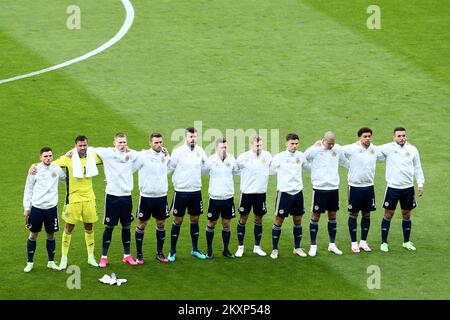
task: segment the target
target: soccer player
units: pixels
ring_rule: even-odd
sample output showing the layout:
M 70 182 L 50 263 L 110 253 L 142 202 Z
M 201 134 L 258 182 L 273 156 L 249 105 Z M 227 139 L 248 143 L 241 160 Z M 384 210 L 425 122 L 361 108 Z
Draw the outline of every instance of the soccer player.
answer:
M 197 145 L 197 130 L 192 127 L 185 129 L 185 140 L 183 145 L 173 150 L 169 166 L 169 170 L 174 172 L 172 178 L 173 185 L 175 190 L 170 211 L 173 215 L 174 219 L 171 230 L 171 249 L 168 258 L 169 262 L 174 262 L 176 259 L 176 249 L 177 241 L 179 237 L 180 229 L 186 210 L 190 216 L 190 231 L 192 243 L 192 248 L 191 255 L 203 261 L 207 257 L 198 249 L 199 229 L 199 218 L 203 211 L 202 197 L 201 190 L 202 184 L 201 177 L 207 157 L 203 149 Z
M 103 223 L 105 227 L 103 238 L 102 256 L 99 265 L 101 268 L 105 268 L 108 263 L 107 253 L 112 239 L 112 234 L 115 226 L 120 222 L 122 226 L 122 240 L 124 251 L 123 262 L 132 265 L 138 265 L 130 253 L 131 237 L 131 223 L 134 218 L 132 212 L 132 199 L 131 194 L 133 187 L 133 165 L 138 155 L 137 151 L 128 149 L 127 136 L 121 132 L 115 134 L 113 143 L 115 147 L 102 148 L 96 147 L 95 151 L 102 160 L 104 165 L 104 171 L 106 179 L 106 195 L 104 216 Z
M 317 252 L 316 238 L 318 230 L 318 224 L 321 214 L 328 210 L 328 224 L 329 242 L 328 251 L 341 255 L 342 251 L 338 249 L 335 243 L 336 231 L 336 214 L 339 209 L 339 186 L 340 180 L 338 170 L 339 164 L 347 168 L 349 167 L 349 163 L 344 154 L 340 146 L 336 142 L 336 136 L 334 132 L 329 131 L 325 133 L 321 142 L 312 146 L 305 151 L 306 158 L 311 164 L 311 179 L 313 187 L 313 198 L 312 215 L 310 223 L 310 228 L 311 246 L 308 255 L 315 256 Z
M 273 260 L 278 258 L 278 244 L 281 233 L 281 229 L 284 219 L 290 215 L 293 215 L 293 224 L 294 246 L 293 253 L 302 257 L 306 257 L 307 255 L 300 246 L 302 235 L 302 228 L 301 223 L 304 212 L 303 184 L 302 177 L 302 170 L 310 171 L 310 167 L 303 153 L 298 151 L 299 141 L 299 136 L 294 133 L 289 133 L 286 137 L 286 150 L 274 156 L 270 166 L 270 170 L 277 175 L 277 193 L 275 209 L 275 219 L 272 230 L 272 235 L 273 249 L 270 256 Z
M 379 249 L 384 252 L 389 252 L 387 241 L 390 223 L 396 209 L 397 203 L 400 202 L 403 219 L 402 224 L 404 241 L 402 246 L 408 250 L 415 251 L 416 249 L 410 240 L 411 224 L 411 212 L 416 206 L 414 187 L 414 176 L 418 185 L 418 194 L 420 198 L 423 195 L 425 178 L 422 170 L 419 153 L 417 148 L 407 142 L 406 128 L 402 127 L 396 127 L 393 133 L 393 142 L 380 146 L 380 150 L 386 159 L 386 175 L 387 187 L 385 195 L 384 204 L 385 211 L 381 226 L 382 235 L 382 243 Z
M 163 246 L 166 233 L 165 228 L 165 221 L 169 216 L 167 197 L 168 185 L 168 165 L 170 157 L 167 151 L 163 146 L 163 136 L 159 133 L 152 133 L 149 140 L 150 150 L 142 150 L 139 154 L 134 166 L 134 170 L 138 170 L 140 197 L 137 215 L 139 221 L 135 232 L 135 236 L 137 252 L 137 259 L 136 261 L 139 265 L 144 264 L 143 251 L 142 251 L 145 228 L 149 219 L 153 216 L 156 221 L 156 228 L 157 250 L 156 259 L 164 264 L 168 262 L 163 253 Z
M 348 224 L 351 241 L 351 249 L 353 253 L 359 253 L 361 249 L 368 252 L 372 251 L 367 242 L 367 237 L 370 226 L 370 212 L 376 210 L 374 186 L 374 179 L 377 159 L 385 159 L 377 150 L 376 146 L 372 144 L 372 129 L 365 127 L 358 129 L 357 135 L 359 139 L 357 143 L 341 146 L 345 156 L 349 159 L 348 185 L 348 207 L 349 215 Z M 357 242 L 357 218 L 360 210 L 362 215 L 361 222 L 361 238 L 359 246 Z
M 223 256 L 230 258 L 236 258 L 229 250 L 230 234 L 231 236 L 230 225 L 230 220 L 235 217 L 235 211 L 233 198 L 234 196 L 234 186 L 233 175 L 240 173 L 234 156 L 228 153 L 228 144 L 226 138 L 220 138 L 216 140 L 216 153 L 207 158 L 205 169 L 210 175 L 209 187 L 208 223 L 206 228 L 207 250 L 207 259 L 213 259 L 213 247 L 214 229 L 218 219 L 222 217 L 222 222 Z
M 95 242 L 93 225 L 98 219 L 96 209 L 95 196 L 92 184 L 92 177 L 98 175 L 98 170 L 96 166 L 102 162 L 92 149 L 88 147 L 88 138 L 83 135 L 75 137 L 75 147 L 65 155 L 54 161 L 53 163 L 66 170 L 66 183 L 67 187 L 66 202 L 63 211 L 63 219 L 66 223 L 62 237 L 62 255 L 59 267 L 60 271 L 66 269 L 68 261 L 67 257 L 70 246 L 72 233 L 77 223 L 81 221 L 84 223 L 85 235 L 85 239 L 88 255 L 88 264 L 94 267 L 98 267 L 94 254 Z M 29 172 L 36 174 L 36 165 L 32 165 Z
M 262 221 L 263 217 L 267 212 L 266 205 L 266 194 L 268 186 L 269 174 L 269 169 L 272 158 L 271 154 L 267 151 L 263 150 L 263 142 L 261 136 L 255 136 L 251 138 L 251 150 L 243 153 L 237 158 L 237 162 L 240 172 L 241 177 L 240 184 L 240 191 L 239 212 L 240 216 L 237 225 L 238 249 L 235 254 L 236 257 L 242 257 L 244 250 L 244 246 L 245 228 L 250 212 L 253 206 L 254 218 L 254 236 L 255 240 L 254 245 L 253 252 L 261 256 L 268 255 L 262 249 L 260 245 L 260 241 L 262 237 L 263 227 Z
M 54 270 L 60 270 L 54 261 L 55 249 L 56 245 L 55 243 L 54 232 L 59 231 L 57 211 L 58 195 L 58 184 L 59 180 L 65 180 L 66 176 L 62 169 L 56 165 L 52 163 L 53 158 L 52 149 L 48 147 L 43 147 L 40 151 L 40 157 L 41 163 L 37 164 L 36 174 L 28 174 L 25 187 L 23 200 L 24 212 L 27 227 L 30 231 L 27 242 L 28 260 L 26 267 L 24 268 L 24 272 L 30 272 L 33 268 L 33 260 L 36 247 L 36 240 L 42 228 L 43 223 L 47 234 L 46 246 L 48 255 L 48 260 L 47 267 Z

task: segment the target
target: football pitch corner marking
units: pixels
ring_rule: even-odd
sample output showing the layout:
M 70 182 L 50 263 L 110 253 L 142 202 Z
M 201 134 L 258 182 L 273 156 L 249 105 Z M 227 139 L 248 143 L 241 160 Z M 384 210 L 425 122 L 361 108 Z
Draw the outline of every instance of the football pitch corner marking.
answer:
M 62 63 L 57 65 L 33 72 L 1 80 L 0 81 L 0 85 L 6 83 L 11 82 L 22 79 L 31 77 L 66 67 L 73 64 L 80 62 L 100 53 L 104 51 L 119 41 L 124 37 L 131 27 L 133 23 L 135 14 L 134 9 L 130 1 L 131 0 L 121 0 L 126 12 L 126 18 L 124 23 L 118 33 L 112 38 L 101 46 L 81 56 Z

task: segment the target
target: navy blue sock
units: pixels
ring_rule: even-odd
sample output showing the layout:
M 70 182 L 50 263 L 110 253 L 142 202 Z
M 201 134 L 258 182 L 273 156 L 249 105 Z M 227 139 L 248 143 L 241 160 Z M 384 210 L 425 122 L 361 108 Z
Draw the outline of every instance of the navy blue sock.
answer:
M 258 246 L 260 245 L 260 242 L 262 237 L 263 227 L 262 223 L 257 224 L 256 222 L 254 226 L 254 227 L 255 245 Z
M 130 225 L 126 226 L 122 226 L 122 231 L 121 233 L 123 246 L 125 255 L 130 255 L 130 249 L 131 243 L 130 245 L 131 239 L 131 234 Z
M 222 230 L 223 248 L 224 251 L 228 250 L 231 234 L 231 233 L 229 226 L 228 228 L 223 228 Z
M 105 226 L 105 229 L 103 235 L 102 250 L 102 254 L 103 256 L 107 256 L 107 255 L 112 238 L 112 234 L 114 229 L 114 227 Z
M 364 217 L 364 215 L 361 219 L 361 240 L 366 241 L 370 226 L 370 217 Z
M 46 245 L 48 256 L 48 261 L 54 261 L 54 257 L 55 253 L 56 243 L 55 239 L 47 239 L 46 241 Z
M 337 228 L 336 220 L 335 219 L 333 220 L 328 220 L 328 231 L 329 235 L 330 243 L 335 243 L 336 232 Z
M 278 250 L 278 244 L 281 233 L 281 225 L 278 225 L 274 224 L 272 228 L 272 236 L 273 250 Z
M 163 247 L 166 234 L 165 228 L 158 228 L 157 226 L 156 230 L 157 246 L 157 253 L 159 254 L 163 254 Z
M 300 224 L 294 224 L 293 228 L 294 244 L 294 248 L 300 248 L 300 245 L 302 237 L 302 225 Z
M 357 217 L 352 215 L 349 215 L 348 221 L 348 225 L 351 239 L 352 242 L 356 242 L 357 240 Z
M 387 243 L 387 239 L 390 226 L 391 219 L 389 219 L 385 217 L 383 217 L 381 225 L 382 241 L 383 243 Z
M 316 240 L 318 229 L 318 221 L 315 221 L 311 220 L 310 223 L 310 229 L 311 245 L 316 245 Z
M 136 227 L 135 234 L 136 247 L 137 253 L 137 257 L 138 259 L 142 259 L 143 257 L 143 251 L 142 251 L 144 235 L 144 230 L 140 229 L 141 228 Z
M 212 243 L 213 245 L 214 231 L 214 227 L 210 228 L 209 226 L 206 227 L 206 231 L 207 249 L 207 253 L 210 257 L 212 254 L 213 250 Z
M 411 220 L 409 219 L 403 219 L 402 224 L 404 240 L 404 242 L 406 242 L 410 241 L 411 224 L 412 224 Z
M 238 220 L 237 227 L 237 234 L 238 242 L 239 246 L 240 246 L 244 245 L 245 229 L 245 224 L 241 224 Z
M 170 252 L 173 254 L 177 253 L 176 252 L 176 248 L 177 242 L 179 236 L 180 230 L 181 225 L 177 225 L 174 221 L 172 224 L 171 231 L 171 248 Z
M 33 262 L 34 255 L 36 248 L 36 240 L 32 240 L 28 239 L 27 242 L 27 248 L 28 262 Z
M 199 227 L 198 222 L 191 222 L 190 227 L 190 231 L 192 242 L 192 250 L 194 251 L 198 251 L 198 247 L 199 231 Z

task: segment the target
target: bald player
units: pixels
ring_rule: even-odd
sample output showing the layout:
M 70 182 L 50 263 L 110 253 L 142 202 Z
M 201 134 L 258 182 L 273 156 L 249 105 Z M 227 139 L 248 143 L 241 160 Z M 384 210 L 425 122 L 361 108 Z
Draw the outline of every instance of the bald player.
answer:
M 313 187 L 313 197 L 312 214 L 310 224 L 311 247 L 308 254 L 314 257 L 317 253 L 317 247 L 316 240 L 318 229 L 318 223 L 320 219 L 320 215 L 326 211 L 328 212 L 328 224 L 329 242 L 328 251 L 335 253 L 333 254 L 341 255 L 342 251 L 338 249 L 335 243 L 336 231 L 336 214 L 339 209 L 339 185 L 340 181 L 338 169 L 340 165 L 349 168 L 349 163 L 340 147 L 336 142 L 336 133 L 329 131 L 324 134 L 323 140 L 308 148 L 305 152 L 305 156 L 311 167 L 311 180 Z

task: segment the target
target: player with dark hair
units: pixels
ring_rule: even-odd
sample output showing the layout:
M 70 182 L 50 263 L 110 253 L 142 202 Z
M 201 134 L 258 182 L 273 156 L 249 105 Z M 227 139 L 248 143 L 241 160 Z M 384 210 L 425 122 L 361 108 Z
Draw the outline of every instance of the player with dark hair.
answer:
M 377 159 L 385 159 L 379 153 L 376 146 L 372 144 L 372 130 L 366 126 L 358 130 L 357 135 L 359 139 L 358 142 L 341 147 L 345 155 L 349 160 L 348 185 L 348 207 L 349 215 L 348 224 L 351 241 L 351 249 L 353 253 L 358 253 L 361 249 L 367 252 L 371 250 L 367 242 L 367 237 L 370 226 L 370 212 L 376 210 L 374 185 L 374 181 Z M 361 238 L 359 246 L 357 242 L 357 218 L 360 211 L 362 215 L 361 222 Z
M 199 217 L 203 212 L 202 193 L 201 195 L 202 182 L 201 177 L 207 157 L 203 149 L 197 145 L 197 129 L 190 127 L 185 130 L 185 140 L 183 145 L 173 150 L 169 166 L 169 170 L 174 172 L 172 178 L 173 185 L 175 190 L 170 211 L 174 217 L 171 230 L 171 249 L 168 258 L 169 262 L 174 262 L 176 259 L 176 247 L 180 232 L 180 230 L 186 210 L 190 216 L 190 231 L 192 243 L 192 248 L 191 255 L 203 261 L 207 257 L 198 249 L 199 229 Z
M 280 238 L 282 225 L 285 218 L 292 214 L 293 217 L 293 226 L 294 246 L 293 253 L 302 257 L 306 257 L 306 254 L 300 246 L 302 237 L 302 228 L 301 223 L 304 212 L 304 206 L 302 172 L 304 170 L 310 171 L 310 168 L 304 154 L 298 150 L 299 141 L 299 137 L 296 133 L 291 133 L 286 136 L 286 150 L 274 156 L 270 166 L 271 173 L 277 174 L 277 193 L 275 209 L 275 219 L 272 230 L 272 238 L 273 248 L 270 256 L 273 260 L 278 258 L 278 243 Z
M 152 217 L 156 220 L 156 230 L 157 248 L 156 259 L 164 264 L 168 262 L 163 253 L 163 246 L 166 233 L 165 228 L 165 221 L 169 216 L 167 197 L 168 185 L 168 165 L 170 158 L 167 150 L 163 146 L 163 136 L 159 133 L 151 133 L 149 140 L 150 149 L 140 151 L 134 166 L 134 171 L 138 170 L 140 197 L 137 214 L 139 221 L 136 227 L 135 236 L 137 252 L 137 262 L 139 265 L 144 264 L 143 245 L 144 231 L 149 219 Z
M 58 193 L 58 184 L 59 180 L 65 180 L 66 176 L 63 170 L 58 166 L 52 163 L 53 158 L 52 149 L 48 147 L 43 147 L 40 151 L 40 163 L 36 165 L 36 174 L 30 174 L 29 172 L 26 182 L 23 199 L 24 215 L 26 219 L 26 225 L 30 232 L 27 242 L 28 262 L 23 272 L 30 272 L 33 268 L 34 263 L 33 260 L 36 249 L 36 240 L 43 224 L 47 235 L 46 245 L 48 256 L 48 260 L 47 267 L 54 270 L 60 270 L 54 260 L 56 242 L 53 234 L 59 230 L 59 226 L 57 213 Z
M 411 212 L 416 206 L 414 186 L 414 177 L 418 185 L 418 194 L 420 198 L 424 191 L 423 187 L 425 180 L 421 164 L 419 153 L 417 148 L 407 142 L 406 128 L 402 127 L 396 127 L 393 132 L 393 142 L 380 146 L 380 152 L 386 159 L 386 175 L 387 187 L 384 200 L 384 205 L 385 211 L 381 226 L 381 231 L 382 243 L 379 249 L 384 252 L 389 252 L 387 241 L 390 223 L 396 209 L 397 203 L 400 202 L 403 219 L 402 224 L 404 240 L 402 247 L 415 252 L 416 248 L 410 240 L 411 224 Z

